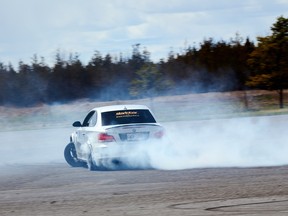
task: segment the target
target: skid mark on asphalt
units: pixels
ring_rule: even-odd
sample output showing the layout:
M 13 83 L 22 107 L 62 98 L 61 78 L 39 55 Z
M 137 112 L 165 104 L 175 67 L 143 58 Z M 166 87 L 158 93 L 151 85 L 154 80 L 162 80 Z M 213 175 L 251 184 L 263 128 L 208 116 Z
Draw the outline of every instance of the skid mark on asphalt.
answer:
M 243 198 L 239 199 L 221 200 L 215 200 L 203 202 L 191 202 L 175 204 L 168 206 L 171 208 L 181 210 L 195 210 L 205 212 L 219 212 L 225 213 L 223 212 L 248 214 L 257 213 L 263 215 L 271 215 L 272 212 L 283 213 L 283 215 L 288 215 L 288 197 L 267 197 L 259 198 L 255 198 Z

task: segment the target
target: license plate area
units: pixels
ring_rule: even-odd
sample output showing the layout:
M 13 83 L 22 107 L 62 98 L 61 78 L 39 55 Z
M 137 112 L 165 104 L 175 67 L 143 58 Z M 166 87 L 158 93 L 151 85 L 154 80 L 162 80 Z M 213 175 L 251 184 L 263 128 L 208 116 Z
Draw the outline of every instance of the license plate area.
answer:
M 142 141 L 148 139 L 149 135 L 149 132 L 136 132 L 134 133 L 126 133 L 120 134 L 120 137 L 121 141 Z

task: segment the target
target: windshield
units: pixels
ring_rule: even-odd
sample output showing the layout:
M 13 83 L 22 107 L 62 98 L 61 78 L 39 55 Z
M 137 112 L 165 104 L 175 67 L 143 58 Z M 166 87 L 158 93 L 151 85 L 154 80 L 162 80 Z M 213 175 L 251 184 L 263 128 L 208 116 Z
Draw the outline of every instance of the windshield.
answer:
M 114 125 L 124 124 L 143 123 L 156 123 L 156 122 L 149 110 L 120 110 L 118 111 L 114 111 L 104 112 L 100 115 L 102 115 L 102 124 L 103 126 Z

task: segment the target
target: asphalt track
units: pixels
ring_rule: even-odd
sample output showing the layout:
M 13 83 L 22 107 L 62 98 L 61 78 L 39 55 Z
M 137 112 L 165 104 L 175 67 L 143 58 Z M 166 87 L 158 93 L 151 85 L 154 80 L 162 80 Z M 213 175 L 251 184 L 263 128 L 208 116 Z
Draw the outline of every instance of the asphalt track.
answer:
M 12 159 L 8 160 L 8 155 L 12 152 L 18 153 L 15 149 L 6 147 L 0 154 L 7 160 L 1 161 L 0 172 L 0 216 L 48 216 L 59 215 L 63 216 L 98 215 L 108 216 L 131 215 L 151 215 L 160 216 L 181 215 L 185 216 L 244 215 L 252 216 L 257 215 L 288 215 L 288 168 L 285 164 L 268 166 L 230 167 L 215 168 L 203 167 L 173 170 L 159 170 L 155 169 L 147 170 L 89 171 L 83 168 L 71 168 L 56 154 L 53 161 L 48 162 L 45 155 L 41 158 L 32 156 L 36 151 L 18 161 Z M 273 117 L 269 124 L 274 121 L 275 127 L 271 127 L 269 138 L 274 133 L 286 131 L 287 116 L 281 117 Z M 1 132 L 2 141 L 13 143 L 18 137 L 11 138 L 11 132 Z M 44 130 L 28 132 L 42 137 Z M 49 132 L 50 140 L 54 138 L 52 131 Z M 22 132 L 21 137 L 29 136 Z M 285 140 L 287 135 L 280 140 Z M 273 133 L 272 128 L 277 129 Z M 275 141 L 276 136 L 272 136 Z
M 90 172 L 81 168 L 70 168 L 63 164 L 53 164 L 49 165 L 38 165 L 8 166 L 10 171 L 6 171 L 5 176 L 1 175 L 0 186 L 0 216 L 34 216 L 38 215 L 45 216 L 60 215 L 65 216 L 94 215 L 156 215 L 198 215 L 284 215 L 288 215 L 288 185 L 287 181 L 288 167 L 284 166 L 279 167 L 245 168 L 206 168 L 174 171 L 142 170 L 100 171 Z

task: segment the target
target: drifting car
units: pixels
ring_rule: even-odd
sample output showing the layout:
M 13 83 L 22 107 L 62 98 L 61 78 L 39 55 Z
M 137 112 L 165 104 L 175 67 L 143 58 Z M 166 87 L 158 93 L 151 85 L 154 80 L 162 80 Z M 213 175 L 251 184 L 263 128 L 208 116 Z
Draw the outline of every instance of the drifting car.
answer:
M 164 134 L 164 129 L 160 124 L 156 122 L 154 115 L 148 107 L 143 105 L 111 105 L 92 109 L 87 115 L 82 123 L 79 121 L 74 122 L 72 125 L 78 129 L 71 134 L 69 143 L 64 150 L 64 155 L 65 159 L 70 166 L 75 167 L 84 166 L 92 170 L 100 169 L 119 165 L 125 163 L 125 159 L 131 155 L 137 146 L 146 144 L 150 141 L 157 140 L 161 140 Z

